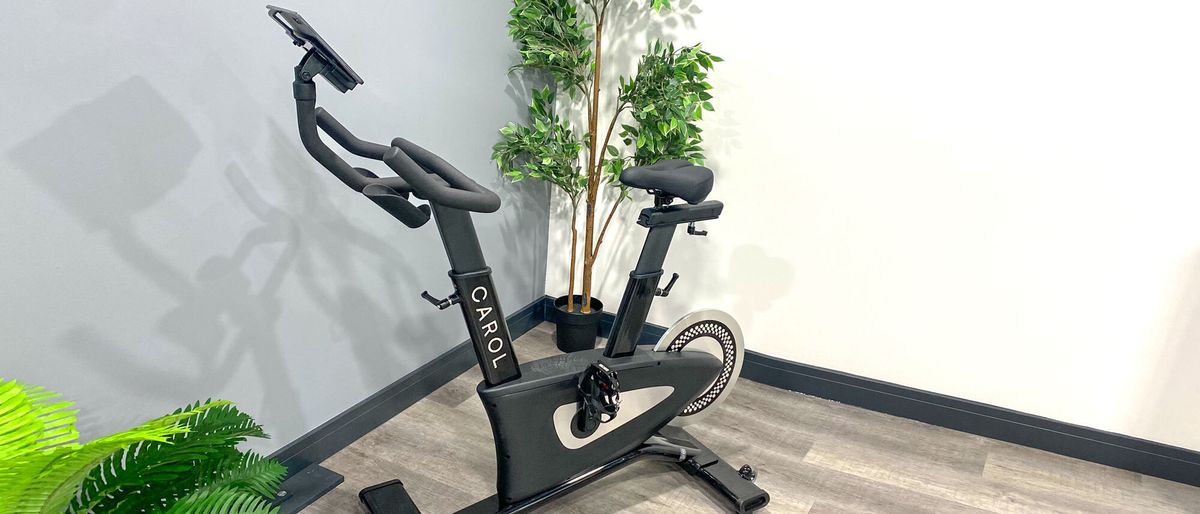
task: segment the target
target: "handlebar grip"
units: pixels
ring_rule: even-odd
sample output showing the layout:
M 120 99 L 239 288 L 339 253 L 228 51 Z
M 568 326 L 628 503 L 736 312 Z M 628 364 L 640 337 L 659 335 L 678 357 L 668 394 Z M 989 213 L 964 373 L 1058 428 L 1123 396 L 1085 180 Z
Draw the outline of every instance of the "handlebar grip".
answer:
M 318 127 L 346 149 L 357 155 L 378 160 L 392 148 L 360 140 L 354 136 L 325 110 L 315 107 L 315 101 L 310 97 L 297 98 L 298 125 L 302 142 L 307 150 L 319 163 L 352 189 L 360 192 L 401 222 L 414 229 L 423 225 L 430 219 L 430 208 L 424 205 L 418 208 L 407 200 L 408 193 L 414 189 L 401 177 L 379 177 L 367 169 L 351 167 L 322 141 L 318 132 Z
M 398 220 L 411 228 L 418 228 L 425 224 L 430 218 L 430 209 L 428 205 L 415 206 L 411 203 L 400 193 L 382 184 L 371 184 L 362 189 L 363 194 Z
M 493 192 L 483 187 L 431 152 L 401 138 L 397 138 L 392 141 L 392 149 L 383 157 L 383 161 L 412 186 L 413 190 L 421 196 L 431 201 L 448 207 L 483 213 L 490 213 L 498 210 L 501 203 L 500 198 Z
M 311 156 L 319 163 L 344 183 L 356 191 L 360 191 L 370 183 L 371 179 L 365 176 L 349 165 L 323 142 L 319 135 L 315 100 L 307 98 L 297 98 L 297 122 L 302 143 Z
M 336 142 L 345 149 L 358 156 L 379 161 L 391 147 L 359 139 L 355 136 L 323 108 L 317 107 L 315 111 L 316 124 Z

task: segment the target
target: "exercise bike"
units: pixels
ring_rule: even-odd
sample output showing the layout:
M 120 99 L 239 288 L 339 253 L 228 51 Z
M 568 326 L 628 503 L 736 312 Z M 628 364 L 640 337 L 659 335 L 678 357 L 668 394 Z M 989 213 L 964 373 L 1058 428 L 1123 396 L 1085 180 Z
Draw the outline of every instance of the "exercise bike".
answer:
M 667 250 L 679 225 L 687 224 L 690 235 L 704 235 L 694 223 L 718 218 L 724 205 L 705 199 L 712 188 L 712 171 L 676 160 L 624 171 L 622 182 L 654 193 L 655 205 L 640 212 L 638 223 L 649 230 L 637 265 L 630 277 L 605 348 L 548 357 L 519 366 L 506 322 L 470 214 L 497 212 L 501 199 L 431 152 L 399 137 L 386 146 L 358 139 L 326 111 L 316 106 L 315 76 L 321 76 L 343 94 L 364 82 L 298 13 L 268 5 L 269 14 L 306 53 L 295 69 L 294 91 L 301 142 L 314 159 L 349 187 L 359 192 L 407 226 L 415 229 L 434 219 L 449 259 L 454 294 L 441 300 L 423 292 L 422 296 L 441 310 L 459 304 L 484 378 L 476 390 L 492 426 L 498 470 L 497 493 L 459 512 L 472 513 L 516 513 L 535 508 L 636 461 L 649 459 L 673 462 L 711 487 L 735 512 L 748 513 L 766 506 L 770 496 L 754 484 L 755 471 L 747 465 L 736 471 L 681 427 L 707 414 L 728 394 L 740 370 L 743 353 L 740 330 L 730 316 L 714 312 L 689 314 L 666 333 L 653 350 L 637 347 L 653 297 L 669 295 L 677 274 L 664 289 L 658 287 Z M 361 490 L 360 499 L 373 514 L 420 512 L 400 481 L 394 480 Z M 380 177 L 367 169 L 352 167 L 321 141 L 318 128 L 351 154 L 386 164 L 397 176 Z M 417 207 L 414 197 L 428 202 Z

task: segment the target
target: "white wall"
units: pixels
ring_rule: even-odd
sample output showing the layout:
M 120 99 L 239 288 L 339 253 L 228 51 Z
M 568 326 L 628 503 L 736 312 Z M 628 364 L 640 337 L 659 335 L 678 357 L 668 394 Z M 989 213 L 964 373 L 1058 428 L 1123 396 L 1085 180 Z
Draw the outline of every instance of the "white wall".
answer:
M 6 73 L 0 91 L 0 375 L 46 386 L 80 403 L 84 437 L 121 429 L 201 398 L 232 399 L 258 418 L 275 438 L 257 446 L 270 451 L 303 434 L 467 338 L 458 315 L 434 310 L 417 296 L 421 290 L 449 293 L 448 264 L 432 223 L 418 231 L 408 229 L 344 186 L 308 157 L 299 142 L 291 93 L 292 68 L 303 55 L 267 16 L 262 2 L 146 2 L 105 0 L 90 2 L 20 2 L 0 15 L 0 40 Z M 289 0 L 361 74 L 367 83 L 345 96 L 320 81 L 317 100 L 360 136 L 382 142 L 400 134 L 438 153 L 483 184 L 498 188 L 506 206 L 498 214 L 476 217 L 504 304 L 511 313 L 544 293 L 545 187 L 514 187 L 501 180 L 488 159 L 499 126 L 524 114 L 527 93 L 505 73 L 516 53 L 506 34 L 507 6 L 500 2 L 406 0 L 339 2 Z M 380 163 L 353 162 L 382 172 Z
M 789 2 L 693 1 L 688 22 L 668 25 L 684 44 L 699 41 L 728 60 L 713 75 L 718 113 L 705 123 L 708 154 L 719 179 L 711 198 L 726 202 L 726 215 L 709 225 L 710 238 L 678 237 L 665 269 L 684 275 L 671 298 L 657 302 L 650 321 L 665 324 L 705 305 L 729 310 L 742 321 L 751 349 L 775 356 L 1193 449 L 1200 449 L 1200 244 L 1200 70 L 1196 64 L 1200 7 L 1185 1 L 1117 2 L 1036 1 L 998 2 L 921 1 Z M 604 251 L 600 297 L 615 308 L 642 237 L 634 209 L 623 210 L 620 243 Z M 562 222 L 551 226 L 548 293 L 566 290 Z

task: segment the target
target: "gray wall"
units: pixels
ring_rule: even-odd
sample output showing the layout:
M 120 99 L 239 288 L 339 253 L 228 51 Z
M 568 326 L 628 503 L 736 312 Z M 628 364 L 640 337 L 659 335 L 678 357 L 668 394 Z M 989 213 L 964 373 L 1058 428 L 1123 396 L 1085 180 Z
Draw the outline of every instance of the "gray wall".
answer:
M 467 338 L 456 311 L 438 312 L 417 298 L 420 290 L 449 293 L 446 260 L 433 226 L 411 231 L 345 187 L 307 157 L 297 139 L 291 93 L 292 68 L 302 54 L 266 16 L 261 2 L 100 2 L 23 2 L 0 17 L 0 38 L 7 78 L 0 83 L 0 192 L 0 375 L 47 386 L 80 403 L 84 438 L 123 428 L 194 400 L 212 397 L 234 400 L 264 423 L 275 439 L 256 448 L 277 449 Z M 501 213 L 475 217 L 503 301 L 510 313 L 544 293 L 548 190 L 536 184 L 518 187 L 503 182 L 487 159 L 499 126 L 524 114 L 526 88 L 505 73 L 516 53 L 506 34 L 507 2 L 459 0 L 325 2 L 280 0 L 307 17 L 367 81 L 358 90 L 343 96 L 321 82 L 318 101 L 362 137 L 383 142 L 400 134 L 438 153 L 483 184 L 499 191 L 505 203 Z

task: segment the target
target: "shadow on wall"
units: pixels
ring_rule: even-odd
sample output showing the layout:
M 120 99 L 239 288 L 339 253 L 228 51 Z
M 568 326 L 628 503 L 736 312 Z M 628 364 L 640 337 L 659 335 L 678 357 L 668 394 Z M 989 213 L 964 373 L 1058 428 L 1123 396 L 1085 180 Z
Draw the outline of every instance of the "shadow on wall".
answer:
M 786 259 L 770 254 L 762 246 L 751 244 L 737 246 L 730 253 L 722 272 L 716 258 L 704 254 L 708 242 L 707 237 L 696 239 L 687 234 L 685 227 L 679 227 L 666 262 L 661 285 L 665 284 L 673 272 L 679 272 L 681 276 L 672 293 L 673 298 L 687 300 L 657 300 L 670 305 L 675 302 L 688 312 L 705 308 L 719 308 L 734 313 L 743 327 L 750 328 L 758 314 L 770 311 L 776 302 L 789 293 L 796 279 L 795 267 Z M 604 258 L 603 267 L 597 279 L 597 285 L 607 285 L 614 289 L 606 291 L 606 298 L 619 299 L 626 282 L 625 278 L 636 261 L 647 231 L 630 220 L 623 236 L 612 240 Z M 636 219 L 637 213 L 643 206 L 623 205 L 617 214 L 629 220 Z M 710 227 L 711 237 L 722 238 L 722 226 L 719 220 Z M 703 305 L 707 300 L 692 300 L 692 298 L 726 298 L 722 305 Z M 616 310 L 616 305 L 607 305 L 606 310 Z M 655 309 L 662 309 L 657 303 Z
M 1177 304 L 1171 317 L 1166 320 L 1165 336 L 1159 361 L 1151 375 L 1151 385 L 1145 389 L 1142 400 L 1144 408 L 1140 414 L 1140 433 L 1155 434 L 1159 437 L 1169 436 L 1173 444 L 1187 444 L 1190 449 L 1200 450 L 1200 438 L 1197 437 L 1195 427 L 1200 426 L 1200 390 L 1195 386 L 1197 373 L 1200 368 L 1200 254 L 1196 254 L 1189 259 L 1180 288 Z M 1163 434 L 1163 426 L 1180 427 Z
M 550 198 L 556 191 L 548 182 L 529 180 L 516 183 L 500 174 L 499 169 L 490 163 L 495 179 L 493 185 L 489 187 L 497 192 L 505 209 L 519 214 L 515 217 L 495 217 L 503 220 L 499 228 L 503 235 L 504 251 L 519 258 L 503 260 L 504 266 L 493 271 L 497 280 L 506 280 L 501 277 L 523 276 L 535 277 L 530 297 L 539 297 L 544 293 L 547 261 L 547 249 L 529 241 L 546 241 L 549 227 L 541 221 L 549 218 Z M 550 85 L 550 80 L 543 74 L 516 70 L 508 74 L 509 82 L 504 92 L 521 114 L 516 123 L 528 123 L 528 107 L 532 100 L 530 91 Z M 506 315 L 511 314 L 521 306 L 506 306 Z M 496 142 L 500 139 L 499 132 L 500 127 L 496 127 Z M 520 57 L 514 52 L 514 61 Z
M 107 236 L 115 252 L 150 282 L 179 302 L 159 320 L 158 327 L 165 337 L 192 356 L 191 363 L 161 366 L 132 351 L 128 343 L 116 342 L 91 326 L 75 326 L 58 338 L 71 357 L 91 363 L 105 363 L 106 377 L 131 397 L 153 397 L 178 405 L 221 390 L 241 362 L 254 362 L 263 376 L 268 408 L 293 413 L 300 411 L 284 370 L 277 365 L 282 356 L 275 329 L 281 308 L 276 292 L 295 258 L 297 241 L 293 222 L 278 212 L 251 208 L 262 223 L 244 235 L 232 255 L 210 257 L 192 275 L 174 266 L 168 259 L 138 235 L 135 219 L 185 180 L 189 166 L 201 147 L 199 138 L 183 116 L 141 77 L 132 77 L 91 102 L 68 111 L 44 131 L 17 146 L 11 156 L 33 180 L 44 188 L 84 225 Z M 243 267 L 257 248 L 282 243 L 275 266 L 256 289 Z M 259 201 L 240 170 L 232 165 L 225 175 L 249 206 Z M 146 414 L 125 412 L 110 416 L 127 423 Z
M 200 150 L 199 138 L 185 118 L 142 78 L 134 76 L 89 103 L 73 108 L 58 119 L 49 128 L 16 146 L 10 155 L 34 181 L 44 188 L 82 223 L 92 230 L 110 232 L 128 231 L 136 214 L 148 208 L 184 180 L 187 168 Z
M 672 33 L 681 28 L 696 28 L 695 17 L 703 11 L 691 0 L 675 1 L 673 9 L 661 15 L 649 8 L 650 1 L 622 2 L 611 4 L 606 19 L 618 21 L 622 24 L 618 27 L 609 26 L 603 41 L 605 45 L 604 55 L 628 57 L 628 59 L 620 61 L 616 69 L 618 74 L 631 75 L 636 72 L 637 58 L 644 52 L 651 41 L 661 39 L 673 40 Z M 625 65 L 633 65 L 629 69 Z
M 728 274 L 723 283 L 710 285 L 705 283 L 704 287 L 717 287 L 733 296 L 732 309 L 738 314 L 740 323 L 748 327 L 753 322 L 756 315 L 771 310 L 774 303 L 789 292 L 795 279 L 796 274 L 791 263 L 782 258 L 770 255 L 759 245 L 741 245 L 732 251 L 728 266 Z
M 305 151 L 274 122 L 266 121 L 269 162 L 263 162 L 261 146 L 248 142 L 265 131 L 245 122 L 245 113 L 262 111 L 249 105 L 234 117 L 228 108 L 209 110 L 212 147 L 204 151 L 226 161 L 224 173 L 187 174 L 203 145 L 188 120 L 145 80 L 135 76 L 88 103 L 69 110 L 48 128 L 16 146 L 11 155 L 18 166 L 90 230 L 106 235 L 115 253 L 175 302 L 156 323 L 164 339 L 189 357 L 181 362 L 157 363 L 136 350 L 160 342 L 124 341 L 93 326 L 78 324 L 56 337 L 68 357 L 88 363 L 112 390 L 103 393 L 115 399 L 151 398 L 174 406 L 211 395 L 232 395 L 283 440 L 294 435 L 272 427 L 302 428 L 294 420 L 304 414 L 300 390 L 283 362 L 296 341 L 284 342 L 279 333 L 285 308 L 281 291 L 290 275 L 326 314 L 341 326 L 359 363 L 357 377 L 372 391 L 400 377 L 396 369 L 412 369 L 445 350 L 445 334 L 435 334 L 422 313 L 406 308 L 416 302 L 396 297 L 417 282 L 408 258 L 383 239 L 358 229 L 329 198 L 358 199 L 324 171 L 303 159 Z M 229 239 L 239 241 L 231 252 L 209 256 L 193 273 L 181 268 L 160 250 L 167 240 L 142 239 L 135 222 L 184 181 L 225 181 L 224 190 L 252 215 L 247 226 L 227 227 Z M 249 90 L 234 81 L 209 82 L 211 87 L 192 91 L 199 106 L 249 102 Z M 89 434 L 136 422 L 151 414 L 129 409 L 105 413 L 104 419 L 84 419 L 80 425 Z M 221 63 L 210 59 L 200 71 L 224 76 Z M 357 284 L 371 279 L 370 289 L 390 296 L 376 299 Z M 113 291 L 113 302 L 135 302 Z M 362 266 L 362 250 L 372 257 Z M 274 205 L 267 197 L 283 198 Z M 244 376 L 249 365 L 255 376 Z M 208 194 L 216 187 L 204 183 Z
M 416 311 L 413 288 L 419 281 L 418 270 L 411 265 L 412 257 L 400 251 L 383 237 L 361 228 L 343 214 L 343 208 L 333 203 L 334 198 L 348 202 L 364 201 L 326 172 L 302 160 L 307 154 L 272 122 L 267 128 L 275 157 L 270 168 L 287 193 L 283 210 L 293 218 L 311 218 L 313 223 L 304 223 L 303 238 L 313 243 L 305 246 L 298 259 L 297 274 L 301 286 L 308 297 L 339 323 L 342 333 L 360 365 L 357 370 L 363 386 L 375 390 L 399 378 L 394 369 L 413 369 L 445 350 L 443 339 L 424 315 L 427 311 Z M 388 235 L 415 245 L 416 233 L 394 221 L 382 210 L 364 209 L 368 216 L 377 216 L 391 227 Z M 370 287 L 372 291 L 382 289 L 387 298 L 374 298 L 360 284 L 364 281 L 378 281 L 384 288 Z M 374 258 L 368 266 L 360 266 L 355 254 L 364 249 Z M 335 270 L 337 276 L 329 277 L 329 270 Z
M 503 205 L 519 214 L 515 217 L 503 217 L 498 230 L 503 234 L 504 252 L 508 255 L 519 256 L 513 259 L 504 259 L 502 267 L 493 271 L 496 278 L 527 276 L 535 277 L 534 290 L 529 292 L 531 297 L 539 297 L 545 290 L 545 282 L 547 254 L 546 248 L 529 242 L 546 240 L 547 225 L 544 221 L 548 218 L 550 185 L 539 181 L 524 181 L 520 183 L 494 188 L 500 197 Z M 521 305 L 506 306 L 505 315 L 513 314 Z M 537 226 L 528 226 L 534 222 Z M 494 259 L 488 261 L 490 266 Z
M 247 178 L 229 181 L 244 206 L 260 220 L 274 220 L 273 225 L 289 224 L 297 238 L 294 272 L 303 291 L 341 330 L 332 339 L 345 338 L 359 365 L 355 373 L 365 390 L 374 391 L 400 377 L 395 370 L 413 369 L 444 351 L 444 338 L 432 332 L 423 312 L 404 307 L 416 305 L 415 295 L 403 296 L 417 284 L 417 270 L 410 265 L 413 259 L 379 235 L 362 229 L 344 213 L 346 205 L 382 220 L 392 229 L 387 234 L 413 245 L 414 233 L 355 194 L 309 158 L 292 126 L 285 128 L 267 118 L 261 126 L 244 122 L 244 113 L 264 110 L 248 104 L 252 91 L 234 79 L 217 84 L 209 83 L 193 92 L 220 138 L 217 155 L 230 155 L 269 180 Z M 198 75 L 232 77 L 240 76 L 215 56 L 208 57 Z M 266 133 L 267 162 L 260 162 L 249 140 Z M 271 195 L 282 198 L 278 206 L 270 203 L 255 188 L 279 189 Z M 365 166 L 380 174 L 382 163 L 372 161 Z M 371 258 L 369 266 L 359 266 L 364 249 Z M 386 298 L 372 298 L 367 290 L 383 290 Z

